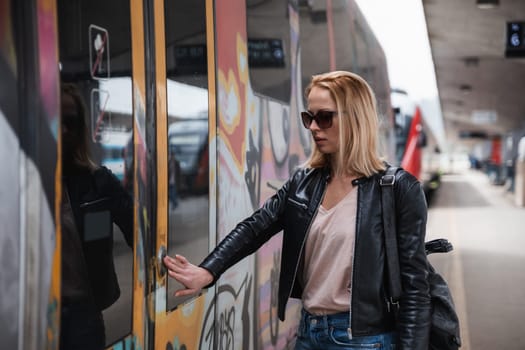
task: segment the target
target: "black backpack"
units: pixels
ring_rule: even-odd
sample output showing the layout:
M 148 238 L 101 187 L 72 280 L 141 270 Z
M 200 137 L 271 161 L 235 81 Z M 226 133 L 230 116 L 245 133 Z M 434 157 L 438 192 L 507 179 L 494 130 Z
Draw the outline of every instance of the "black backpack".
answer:
M 429 346 L 429 350 L 457 350 L 461 345 L 459 320 L 456 313 L 451 293 L 446 282 L 442 276 L 433 269 L 432 265 L 428 261 L 429 271 L 428 278 L 432 308 L 432 313 Z M 395 205 L 393 188 L 395 181 L 395 173 L 399 168 L 389 166 L 380 181 L 382 202 L 383 222 L 385 237 L 386 255 L 390 295 L 389 305 L 396 311 L 402 292 L 395 227 Z M 437 239 L 425 243 L 426 254 L 438 252 L 448 252 L 453 249 L 451 244 L 445 239 Z

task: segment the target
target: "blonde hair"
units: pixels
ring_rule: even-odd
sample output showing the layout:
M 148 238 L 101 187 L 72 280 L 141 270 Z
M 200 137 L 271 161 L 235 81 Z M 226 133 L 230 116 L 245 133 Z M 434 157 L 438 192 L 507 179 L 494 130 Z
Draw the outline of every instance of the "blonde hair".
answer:
M 378 133 L 379 123 L 376 106 L 376 101 L 374 93 L 366 81 L 356 74 L 344 71 L 335 71 L 313 76 L 311 81 L 305 90 L 305 96 L 308 97 L 312 89 L 316 87 L 328 90 L 339 111 L 339 152 L 332 154 L 325 154 L 320 152 L 315 144 L 311 155 L 305 164 L 311 168 L 330 167 L 333 160 L 338 166 L 333 171 L 338 175 L 370 176 L 384 169 L 385 164 L 378 154 Z

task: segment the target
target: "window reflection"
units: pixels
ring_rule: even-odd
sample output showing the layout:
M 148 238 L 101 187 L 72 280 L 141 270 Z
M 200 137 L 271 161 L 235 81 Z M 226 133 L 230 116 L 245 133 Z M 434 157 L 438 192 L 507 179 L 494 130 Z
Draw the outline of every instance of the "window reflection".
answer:
M 69 341 L 92 342 L 94 348 L 98 338 L 106 347 L 131 333 L 133 281 L 133 189 L 132 169 L 133 155 L 131 69 L 131 41 L 129 1 L 117 0 L 65 1 L 59 0 L 57 4 L 59 41 L 60 73 L 64 88 L 61 97 L 63 188 L 64 197 L 62 201 L 63 243 L 62 252 L 63 260 L 61 341 L 68 337 Z M 89 317 L 96 321 L 98 328 L 90 326 Z M 91 336 L 81 339 L 87 330 L 92 330 Z M 81 140 L 83 151 L 77 151 Z M 77 128 L 80 124 L 85 129 L 81 132 Z M 70 348 L 76 348 L 72 342 Z
M 183 0 L 165 0 L 165 8 L 167 91 L 168 131 L 168 186 L 169 214 L 168 255 L 182 254 L 192 261 L 199 261 L 208 253 L 209 239 L 209 196 L 208 108 L 205 1 Z M 172 309 L 187 299 L 183 297 L 174 297 L 174 291 L 182 287 L 173 279 L 168 279 L 168 308 Z

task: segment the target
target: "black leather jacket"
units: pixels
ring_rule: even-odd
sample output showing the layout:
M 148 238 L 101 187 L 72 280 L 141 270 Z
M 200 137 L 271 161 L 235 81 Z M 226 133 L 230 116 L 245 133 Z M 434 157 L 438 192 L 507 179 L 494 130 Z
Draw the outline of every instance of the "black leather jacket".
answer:
M 112 222 L 116 223 L 121 230 L 128 245 L 133 248 L 133 201 L 131 196 L 122 186 L 120 182 L 111 171 L 103 166 L 93 171 L 84 171 L 64 177 L 65 182 L 77 228 L 80 237 L 93 298 L 99 310 L 103 310 L 115 302 L 121 294 L 117 279 L 113 258 L 113 239 Z M 85 233 L 86 224 L 85 219 L 90 217 L 97 221 L 93 233 Z M 97 217 L 97 213 L 107 213 Z M 102 222 L 109 218 L 110 222 Z
M 328 169 L 300 169 L 286 183 L 253 214 L 238 224 L 200 265 L 211 272 L 215 281 L 228 268 L 256 250 L 274 235 L 283 229 L 282 255 L 278 297 L 278 314 L 280 319 L 284 320 L 286 303 L 290 297 L 301 298 L 302 288 L 297 277 L 301 274 L 304 246 L 307 233 L 324 195 L 329 175 Z M 402 278 L 403 296 L 401 300 L 397 328 L 399 335 L 398 349 L 427 349 L 430 315 L 430 305 L 429 286 L 427 281 L 428 267 L 424 247 L 425 230 L 427 214 L 426 202 L 420 183 L 408 172 L 401 170 L 396 173 L 395 193 L 400 267 Z M 370 177 L 354 180 L 354 185 L 358 186 L 358 200 L 356 220 L 356 236 L 352 285 L 351 322 L 352 334 L 356 336 L 371 335 L 392 330 L 396 328 L 387 306 L 384 235 L 382 222 L 380 177 L 382 173 Z

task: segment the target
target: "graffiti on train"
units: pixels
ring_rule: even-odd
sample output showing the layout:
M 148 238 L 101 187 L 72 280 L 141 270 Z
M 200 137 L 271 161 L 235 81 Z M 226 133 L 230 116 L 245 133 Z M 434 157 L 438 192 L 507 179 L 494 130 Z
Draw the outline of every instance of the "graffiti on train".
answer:
M 251 336 L 249 301 L 252 290 L 252 276 L 246 275 L 240 287 L 236 290 L 232 285 L 226 284 L 220 285 L 217 290 L 217 297 L 207 310 L 205 314 L 204 325 L 200 338 L 200 348 L 212 350 L 233 350 L 236 344 L 241 344 L 241 349 L 248 349 Z M 214 313 L 214 308 L 217 308 L 216 315 Z M 216 304 L 215 300 L 221 300 Z

